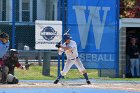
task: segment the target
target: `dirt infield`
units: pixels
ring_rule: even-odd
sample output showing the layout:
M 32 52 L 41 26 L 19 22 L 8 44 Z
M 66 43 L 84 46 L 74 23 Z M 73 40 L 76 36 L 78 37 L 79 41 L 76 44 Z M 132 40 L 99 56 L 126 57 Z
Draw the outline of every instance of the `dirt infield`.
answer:
M 134 91 L 138 92 L 139 91 L 140 93 L 140 83 L 134 82 L 102 82 L 104 83 L 100 82 L 92 82 L 92 84 L 91 85 L 87 85 L 87 84 L 83 82 L 84 83 L 75 82 L 71 82 L 63 81 L 65 82 L 61 82 L 57 84 L 53 84 L 53 82 L 21 82 L 18 84 L 0 84 L 0 88 L 92 88 L 105 89 L 120 90 Z

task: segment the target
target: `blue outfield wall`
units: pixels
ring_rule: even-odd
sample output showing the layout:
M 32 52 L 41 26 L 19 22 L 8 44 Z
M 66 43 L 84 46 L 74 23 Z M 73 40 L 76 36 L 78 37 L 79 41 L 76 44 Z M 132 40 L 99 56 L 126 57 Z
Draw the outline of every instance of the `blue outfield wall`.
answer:
M 101 69 L 118 69 L 118 32 L 119 34 L 118 27 L 118 13 L 119 5 L 118 0 L 68 0 L 67 4 L 67 27 L 71 28 L 71 32 L 70 33 L 72 37 L 72 39 L 76 41 L 77 43 L 79 54 L 79 58 L 80 56 L 81 60 L 86 68 L 90 68 L 90 69 L 94 68 Z

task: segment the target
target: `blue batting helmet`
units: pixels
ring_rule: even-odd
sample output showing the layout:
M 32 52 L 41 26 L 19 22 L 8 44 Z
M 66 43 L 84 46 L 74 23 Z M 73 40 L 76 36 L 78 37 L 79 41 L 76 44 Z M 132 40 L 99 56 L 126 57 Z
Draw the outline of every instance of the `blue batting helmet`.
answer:
M 63 38 L 64 42 L 65 41 L 69 39 L 71 39 L 70 35 L 64 35 Z

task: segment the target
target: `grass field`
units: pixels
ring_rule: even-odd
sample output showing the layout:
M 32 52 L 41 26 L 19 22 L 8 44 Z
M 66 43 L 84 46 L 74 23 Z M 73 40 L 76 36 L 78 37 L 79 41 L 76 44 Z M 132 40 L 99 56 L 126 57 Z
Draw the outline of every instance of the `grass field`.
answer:
M 42 75 L 42 66 L 31 66 L 29 70 L 27 70 L 15 69 L 15 74 L 19 79 L 24 80 L 45 80 L 43 79 L 48 80 L 52 80 L 56 79 L 57 75 L 57 66 L 51 66 L 50 71 L 50 76 L 46 76 Z M 65 75 L 65 79 L 76 79 L 83 78 L 83 74 L 82 76 L 77 69 L 70 69 L 70 70 L 66 76 Z M 98 71 L 96 70 L 87 70 L 89 75 L 89 78 L 98 78 Z
M 15 69 L 15 75 L 19 78 L 17 79 L 24 80 L 55 80 L 57 76 L 57 66 L 51 66 L 50 72 L 50 76 L 46 76 L 42 75 L 42 66 L 31 66 L 29 70 L 27 70 Z M 116 80 L 114 81 L 120 80 L 131 81 L 136 80 L 140 81 L 140 78 L 116 78 L 102 77 L 98 77 L 98 71 L 94 69 L 94 70 L 92 69 L 88 69 L 90 70 L 87 70 L 90 80 L 91 79 L 95 78 L 93 79 L 111 80 Z M 77 69 L 70 69 L 70 70 L 66 76 L 65 75 L 65 79 L 76 79 L 83 78 L 83 74 L 82 76 Z

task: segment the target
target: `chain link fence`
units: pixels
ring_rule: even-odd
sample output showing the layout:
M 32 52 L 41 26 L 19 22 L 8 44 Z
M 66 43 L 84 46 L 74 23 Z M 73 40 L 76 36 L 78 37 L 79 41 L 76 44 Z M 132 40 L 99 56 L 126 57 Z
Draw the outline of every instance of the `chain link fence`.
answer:
M 8 33 L 10 37 L 10 48 L 8 49 L 15 48 L 18 50 L 19 54 L 19 61 L 24 67 L 26 64 L 30 64 L 30 66 L 28 70 L 22 70 L 18 68 L 15 69 L 15 75 L 20 79 L 54 79 L 57 77 L 58 71 L 58 61 L 57 55 L 58 55 L 56 51 L 49 51 L 50 54 L 47 55 L 47 58 L 51 59 L 46 61 L 49 63 L 45 63 L 44 60 L 44 56 L 48 51 L 35 50 L 35 20 L 62 20 L 62 15 L 63 11 L 62 10 L 62 6 L 63 4 L 61 0 L 57 1 L 58 0 L 0 0 L 0 31 Z M 77 69 L 72 69 L 69 73 L 65 78 L 69 78 L 71 79 L 78 78 L 82 77 L 78 71 Z M 91 74 L 90 78 L 94 78 L 92 77 L 95 76 L 97 77 L 97 70 L 91 70 L 90 73 Z M 29 50 L 27 50 L 26 51 L 25 46 L 29 46 Z M 66 7 L 66 4 L 67 0 L 63 1 L 65 2 L 64 6 Z M 65 24 L 66 22 L 66 14 L 64 14 L 65 16 Z M 73 73 L 77 74 L 77 76 L 75 75 L 73 75 Z
M 24 70 L 18 69 L 16 67 L 15 74 L 19 79 L 55 79 L 57 76 L 58 56 L 57 51 L 36 50 L 35 47 L 35 20 L 62 20 L 64 23 L 63 27 L 65 31 L 66 28 L 67 30 L 67 12 L 68 14 L 67 8 L 67 4 L 68 0 L 0 0 L 0 31 L 6 32 L 9 34 L 10 38 L 10 50 L 11 48 L 15 48 L 18 50 L 19 54 L 19 62 L 24 65 L 26 64 L 30 64 L 30 66 L 28 70 Z M 83 78 L 83 76 L 79 73 L 77 69 L 72 69 L 65 78 L 68 79 Z M 101 70 L 93 69 L 88 69 L 89 77 L 90 78 L 97 78 L 101 76 Z M 29 50 L 25 50 L 25 46 L 29 46 Z M 77 1 L 75 1 L 75 4 L 77 5 L 81 4 Z M 108 71 L 110 71 L 105 69 L 105 74 L 108 74 Z M 44 61 L 45 57 L 49 59 Z M 45 69 L 45 71 L 47 70 L 49 72 L 44 72 Z M 112 74 L 113 73 L 115 72 L 111 70 Z M 43 74 L 45 73 L 50 73 L 48 74 Z M 14 5 L 13 3 L 12 1 L 14 1 Z M 47 57 L 46 55 L 47 52 Z

